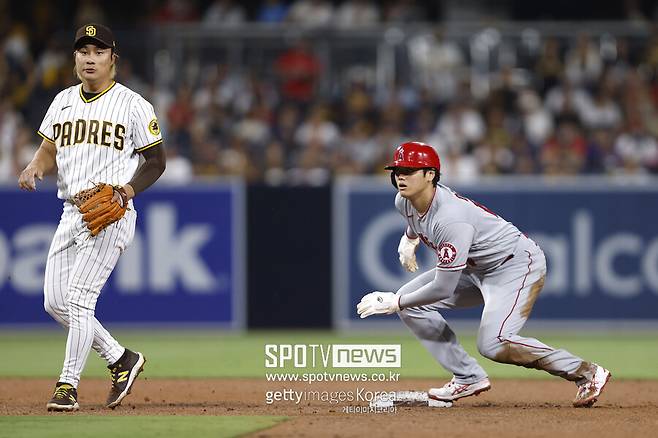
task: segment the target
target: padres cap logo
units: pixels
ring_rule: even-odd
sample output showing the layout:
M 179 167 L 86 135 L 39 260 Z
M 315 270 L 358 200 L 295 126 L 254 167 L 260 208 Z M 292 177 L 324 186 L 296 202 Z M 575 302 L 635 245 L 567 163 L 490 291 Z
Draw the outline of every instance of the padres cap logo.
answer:
M 96 36 L 96 27 L 92 25 L 90 25 L 85 28 L 85 34 L 90 37 L 92 37 Z
M 156 118 L 155 120 L 155 118 L 149 122 L 148 127 L 149 131 L 152 135 L 156 136 L 160 134 L 160 130 L 159 125 Z

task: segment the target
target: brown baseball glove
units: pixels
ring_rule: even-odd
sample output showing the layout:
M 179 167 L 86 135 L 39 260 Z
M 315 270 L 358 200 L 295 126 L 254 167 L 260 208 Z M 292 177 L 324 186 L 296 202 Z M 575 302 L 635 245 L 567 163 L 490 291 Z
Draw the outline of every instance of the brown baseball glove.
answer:
M 128 203 L 128 198 L 125 189 L 121 186 L 115 186 L 103 183 L 97 183 L 94 187 L 78 192 L 72 199 L 73 203 L 78 207 L 79 211 L 83 214 L 83 218 L 92 236 L 98 235 L 102 230 L 123 217 L 127 209 Z

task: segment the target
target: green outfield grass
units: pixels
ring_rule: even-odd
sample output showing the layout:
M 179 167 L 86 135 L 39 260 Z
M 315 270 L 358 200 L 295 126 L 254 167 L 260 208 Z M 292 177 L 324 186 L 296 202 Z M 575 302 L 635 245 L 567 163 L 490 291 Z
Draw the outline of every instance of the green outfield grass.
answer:
M 133 436 L 142 438 L 183 436 L 199 438 L 208 437 L 235 437 L 271 427 L 285 419 L 285 417 L 257 416 L 240 417 L 202 416 L 146 416 L 108 417 L 71 414 L 63 416 L 28 416 L 0 417 L 0 437 L 23 438 L 33 438 L 42 437 L 57 438 L 114 437 Z
M 264 344 L 290 344 L 381 343 L 402 345 L 401 377 L 448 377 L 411 335 L 403 331 L 375 334 L 361 333 L 341 335 L 326 331 L 262 331 L 237 334 L 222 331 L 200 330 L 118 330 L 112 332 L 122 344 L 145 353 L 148 359 L 146 372 L 149 377 L 252 377 L 263 378 L 266 372 L 282 370 L 265 368 Z M 526 336 L 536 336 L 549 345 L 566 349 L 587 359 L 604 364 L 617 378 L 658 379 L 658 338 L 655 332 L 594 333 L 590 334 L 552 332 L 542 333 L 528 332 Z M 3 359 L 0 363 L 0 377 L 57 377 L 64 355 L 65 333 L 62 329 L 36 331 L 16 331 L 0 330 Z M 480 357 L 476 350 L 474 334 L 460 337 L 466 349 L 477 358 L 492 377 L 515 378 L 551 378 L 548 374 L 513 366 L 498 364 Z M 109 374 L 102 360 L 92 351 L 83 376 L 105 377 Z M 325 371 L 322 367 L 314 369 L 308 368 L 302 371 Z

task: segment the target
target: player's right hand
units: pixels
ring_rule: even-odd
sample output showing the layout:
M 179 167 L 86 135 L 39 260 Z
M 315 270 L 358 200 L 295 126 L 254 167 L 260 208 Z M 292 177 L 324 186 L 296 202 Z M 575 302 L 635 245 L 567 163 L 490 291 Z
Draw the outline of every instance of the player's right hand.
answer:
M 411 239 L 404 233 L 401 239 L 398 247 L 399 259 L 401 264 L 406 270 L 410 272 L 414 272 L 418 270 L 418 265 L 416 260 L 415 251 L 420 241 L 418 237 L 414 239 Z
M 43 177 L 43 171 L 33 164 L 29 164 L 21 173 L 18 180 L 18 184 L 21 189 L 26 190 L 34 191 L 36 188 L 36 178 L 42 181 Z

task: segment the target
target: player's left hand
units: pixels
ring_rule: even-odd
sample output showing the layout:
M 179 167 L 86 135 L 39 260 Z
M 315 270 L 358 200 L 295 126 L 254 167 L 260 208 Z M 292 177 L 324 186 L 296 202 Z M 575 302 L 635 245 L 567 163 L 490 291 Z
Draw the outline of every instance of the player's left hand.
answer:
M 398 247 L 399 259 L 401 264 L 406 270 L 410 272 L 414 272 L 418 270 L 418 265 L 416 259 L 415 253 L 416 249 L 420 242 L 420 238 L 410 239 L 405 232 L 402 236 Z
M 41 180 L 43 179 L 43 171 L 37 166 L 33 164 L 29 164 L 21 173 L 19 176 L 18 184 L 21 189 L 26 190 L 32 191 L 36 190 L 36 179 Z
M 400 311 L 399 302 L 399 297 L 397 294 L 390 292 L 383 292 L 375 291 L 364 296 L 358 304 L 357 307 L 357 312 L 362 319 L 375 314 L 392 314 Z

